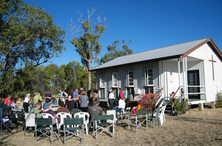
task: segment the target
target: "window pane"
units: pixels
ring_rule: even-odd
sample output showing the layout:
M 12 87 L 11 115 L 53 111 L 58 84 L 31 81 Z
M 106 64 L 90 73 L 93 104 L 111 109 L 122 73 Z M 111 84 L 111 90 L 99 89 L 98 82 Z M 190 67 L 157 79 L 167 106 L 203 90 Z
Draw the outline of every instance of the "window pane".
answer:
M 102 88 L 100 90 L 101 96 L 100 94 L 100 98 L 105 98 L 105 90 L 106 89 Z
M 105 79 L 104 81 L 105 76 L 103 75 L 101 75 L 100 82 L 101 83 L 101 87 L 105 87 Z
M 116 87 L 118 86 L 118 73 L 113 73 L 113 86 Z
M 153 87 L 145 87 L 145 94 L 153 93 Z
M 133 83 L 133 71 L 130 71 L 129 74 L 129 86 L 135 85 Z

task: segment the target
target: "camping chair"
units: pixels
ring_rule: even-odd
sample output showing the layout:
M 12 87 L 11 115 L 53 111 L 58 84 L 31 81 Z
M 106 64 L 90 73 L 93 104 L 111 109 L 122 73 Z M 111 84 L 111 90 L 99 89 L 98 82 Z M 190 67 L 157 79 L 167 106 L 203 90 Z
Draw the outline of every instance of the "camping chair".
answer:
M 89 128 L 88 123 L 89 125 L 89 120 L 90 116 L 89 113 L 85 112 L 78 112 L 80 113 L 76 113 L 74 116 L 74 118 L 83 118 L 83 121 L 86 129 L 86 133 L 88 136 L 88 130 Z M 87 120 L 86 118 L 87 116 Z
M 72 118 L 72 115 L 68 113 L 64 112 L 60 112 L 56 114 L 57 121 L 57 125 L 58 133 L 60 133 L 61 124 L 62 126 L 64 123 L 64 118 L 68 118 L 66 117 Z M 58 120 L 59 119 L 61 120 Z
M 30 128 L 34 128 L 35 126 L 35 113 L 29 114 L 30 113 L 25 113 L 25 120 L 24 124 L 25 122 L 24 131 L 24 135 L 25 137 L 26 129 L 29 128 L 28 131 L 30 131 Z
M 17 114 L 17 131 L 19 126 L 20 125 L 24 125 L 22 126 L 24 130 L 25 126 L 25 117 L 23 111 L 18 111 Z
M 73 109 L 70 111 L 72 115 L 73 118 L 75 114 L 79 112 L 83 112 L 79 109 L 74 109 L 76 108 Z
M 136 124 L 136 131 L 137 133 L 137 129 L 142 125 L 146 126 L 147 131 L 148 129 L 148 117 L 147 110 L 139 110 L 141 111 L 136 111 L 136 114 L 134 115 L 129 115 L 128 118 L 128 131 L 131 125 L 129 124 L 130 122 Z M 135 115 L 135 118 L 131 118 L 129 117 L 134 117 Z M 137 117 L 140 116 L 140 118 Z M 145 114 L 145 118 L 144 116 Z M 142 116 L 144 117 L 141 117 Z
M 107 122 L 112 123 L 110 122 L 114 122 L 112 121 L 116 122 L 116 128 L 117 126 L 117 121 L 116 114 L 116 110 L 107 110 L 106 115 L 113 115 L 114 116 L 113 120 L 107 120 Z
M 53 145 L 53 141 L 57 140 L 57 139 L 59 140 L 59 135 L 55 132 L 53 132 L 54 128 L 52 122 L 52 118 L 35 118 L 35 140 L 37 144 L 37 140 L 38 140 L 43 139 L 46 137 L 48 137 L 50 139 L 51 145 Z M 53 139 L 52 135 L 55 134 L 58 138 L 57 138 L 53 140 Z M 41 133 L 39 134 L 41 135 L 37 136 L 37 132 Z M 37 137 L 41 137 L 38 139 L 37 138 Z M 51 135 L 48 135 L 49 134 Z
M 96 132 L 95 135 L 97 140 L 97 135 L 98 135 L 105 131 L 112 135 L 113 139 L 114 137 L 114 132 L 115 134 L 114 125 L 114 116 L 112 115 L 97 115 L 95 119 L 95 128 Z M 99 123 L 97 122 L 101 120 L 106 120 L 106 122 L 104 123 Z M 112 123 L 107 122 L 107 120 L 112 120 Z M 101 131 L 98 133 L 98 132 L 100 129 Z M 109 130 L 110 127 L 110 132 Z
M 156 119 L 158 122 L 158 126 L 159 124 L 159 120 L 158 116 L 159 118 L 160 107 L 158 107 L 152 114 L 151 116 L 147 116 L 149 117 L 147 118 L 151 120 L 151 126 L 152 124 L 155 129 L 156 123 Z
M 91 109 L 93 110 L 89 110 L 90 117 L 91 117 L 90 122 L 90 126 L 91 126 L 93 122 L 93 135 L 94 133 L 94 127 L 95 117 L 98 115 L 102 115 L 102 112 L 96 109 Z
M 157 117 L 159 117 L 161 126 L 162 126 L 163 122 L 165 122 L 165 110 L 167 105 L 165 105 L 161 108 L 159 116 Z
M 3 132 L 2 131 L 1 135 L 5 133 L 6 131 L 7 130 L 11 132 L 12 133 L 13 133 L 10 128 L 10 127 L 12 123 L 12 120 L 11 122 L 10 118 L 7 117 L 3 118 L 3 111 L 1 107 L 0 109 L 0 115 L 1 129 Z M 4 132 L 3 129 L 3 128 L 5 128 Z
M 67 138 L 68 139 L 73 136 L 80 137 L 78 138 L 82 139 L 82 143 L 84 143 L 84 123 L 83 118 L 78 118 L 70 119 L 66 118 L 65 117 L 63 126 L 64 132 L 64 145 Z M 79 136 L 79 133 L 82 132 L 82 137 Z M 69 135 L 70 136 L 66 137 L 66 132 L 68 136 Z
M 121 121 L 122 124 L 123 114 L 123 110 L 118 108 L 119 109 L 115 109 L 116 113 L 115 112 L 116 116 L 116 120 L 117 118 L 116 123 L 116 130 L 117 128 L 118 121 Z

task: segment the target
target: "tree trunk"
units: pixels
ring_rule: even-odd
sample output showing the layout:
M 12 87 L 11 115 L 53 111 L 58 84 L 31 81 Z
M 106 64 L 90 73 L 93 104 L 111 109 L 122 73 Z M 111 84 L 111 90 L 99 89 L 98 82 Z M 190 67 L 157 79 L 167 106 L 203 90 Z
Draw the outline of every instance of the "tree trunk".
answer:
M 91 62 L 89 62 L 88 66 L 89 64 L 88 71 L 88 82 L 89 80 L 88 85 L 88 90 L 91 90 L 91 71 L 90 73 L 91 67 Z

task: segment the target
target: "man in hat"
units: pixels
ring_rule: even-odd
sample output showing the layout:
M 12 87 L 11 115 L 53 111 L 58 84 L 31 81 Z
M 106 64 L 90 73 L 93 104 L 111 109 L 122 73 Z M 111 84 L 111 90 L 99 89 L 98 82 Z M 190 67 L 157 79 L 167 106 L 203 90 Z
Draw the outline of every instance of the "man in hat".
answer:
M 51 114 L 54 118 L 53 120 L 52 118 L 52 124 L 55 124 L 56 122 L 56 115 L 53 110 L 49 109 L 50 107 L 50 103 L 45 103 L 43 106 L 43 111 L 40 113 L 47 113 Z

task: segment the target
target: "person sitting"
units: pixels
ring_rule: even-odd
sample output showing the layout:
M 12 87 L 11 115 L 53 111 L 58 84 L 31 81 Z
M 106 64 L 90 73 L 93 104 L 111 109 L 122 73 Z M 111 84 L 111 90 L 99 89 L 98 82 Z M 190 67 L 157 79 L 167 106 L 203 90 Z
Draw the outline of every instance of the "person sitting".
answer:
M 11 102 L 11 108 L 15 109 L 16 108 L 15 99 L 13 99 L 11 100 L 12 104 Z
M 69 109 L 65 107 L 65 105 L 63 101 L 59 101 L 59 106 L 61 106 L 57 109 L 57 113 L 62 112 L 70 113 Z
M 22 108 L 23 104 L 23 101 L 22 103 L 21 98 L 18 98 L 16 102 L 16 105 L 20 108 Z
M 52 102 L 54 106 L 57 106 L 58 105 L 58 101 L 55 97 L 50 98 L 52 99 Z M 61 101 L 63 100 L 58 100 L 60 101 Z
M 0 108 L 2 108 L 2 115 L 4 116 L 6 111 L 11 109 L 11 107 L 6 105 L 5 103 L 5 99 L 3 97 L 0 101 Z
M 7 95 L 7 96 L 4 101 L 7 106 L 11 106 L 11 95 Z
M 102 112 L 101 113 L 104 111 L 102 109 L 99 105 L 99 100 L 100 99 L 96 98 L 93 100 L 93 104 L 95 105 L 89 107 L 88 110 L 89 111 L 93 109 L 96 109 Z
M 54 111 L 50 109 L 49 110 L 50 104 L 51 103 L 45 103 L 43 106 L 43 111 L 40 113 L 47 113 L 51 114 L 54 118 L 53 120 L 52 118 L 52 124 L 55 124 L 56 122 L 56 115 Z
M 41 107 L 41 103 L 39 102 L 38 101 L 35 105 L 35 109 L 34 107 L 31 111 L 31 113 L 35 113 L 35 116 L 36 118 L 40 118 Z
M 118 108 L 121 109 L 122 109 L 123 113 L 126 105 L 125 98 L 122 99 L 120 99 L 119 102 Z

